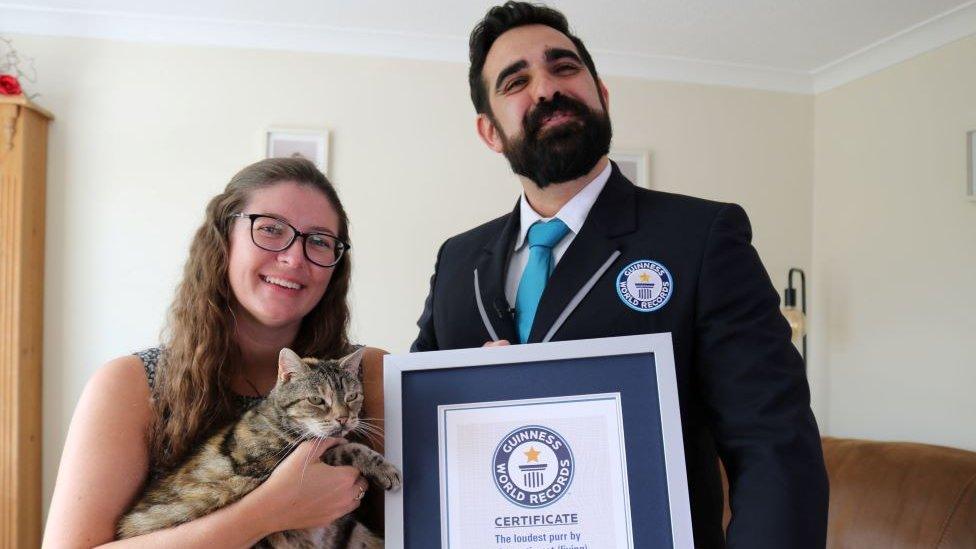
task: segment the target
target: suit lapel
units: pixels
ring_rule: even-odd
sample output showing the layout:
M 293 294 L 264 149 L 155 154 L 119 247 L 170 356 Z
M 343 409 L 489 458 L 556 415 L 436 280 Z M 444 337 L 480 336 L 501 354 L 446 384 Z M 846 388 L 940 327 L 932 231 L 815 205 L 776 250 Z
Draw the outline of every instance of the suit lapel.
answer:
M 529 342 L 539 342 L 573 298 L 594 274 L 620 246 L 616 238 L 636 231 L 636 203 L 634 187 L 620 172 L 617 166 L 613 164 L 611 175 L 590 211 L 580 231 L 560 260 L 548 281 L 540 301 L 529 337 Z
M 517 201 L 515 209 L 508 217 L 504 226 L 496 238 L 486 244 L 476 267 L 478 274 L 482 303 L 488 318 L 495 330 L 498 337 L 514 343 L 518 341 L 513 315 L 509 311 L 510 307 L 505 296 L 505 279 L 512 243 L 519 226 L 519 205 Z

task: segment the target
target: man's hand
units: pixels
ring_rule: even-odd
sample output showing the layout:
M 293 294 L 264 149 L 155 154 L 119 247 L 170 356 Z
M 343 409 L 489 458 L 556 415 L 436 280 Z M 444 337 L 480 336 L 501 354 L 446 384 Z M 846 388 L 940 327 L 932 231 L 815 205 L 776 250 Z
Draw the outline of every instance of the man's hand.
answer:
M 499 340 L 495 341 L 489 341 L 484 344 L 483 347 L 496 347 L 509 346 L 510 342 L 507 340 Z

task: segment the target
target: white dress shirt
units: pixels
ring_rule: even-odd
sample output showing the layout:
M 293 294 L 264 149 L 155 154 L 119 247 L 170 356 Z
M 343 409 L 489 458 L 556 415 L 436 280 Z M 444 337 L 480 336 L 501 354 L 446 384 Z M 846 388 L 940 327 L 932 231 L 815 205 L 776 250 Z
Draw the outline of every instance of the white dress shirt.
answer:
M 514 244 L 514 250 L 510 259 L 506 275 L 505 294 L 510 307 L 515 308 L 516 296 L 521 277 L 528 260 L 530 251 L 526 239 L 529 228 L 539 220 L 545 222 L 556 217 L 568 226 L 569 232 L 553 249 L 553 266 L 556 265 L 581 229 L 588 214 L 610 176 L 612 165 L 608 162 L 604 170 L 582 189 L 551 218 L 544 218 L 532 208 L 523 192 L 520 199 L 520 228 Z

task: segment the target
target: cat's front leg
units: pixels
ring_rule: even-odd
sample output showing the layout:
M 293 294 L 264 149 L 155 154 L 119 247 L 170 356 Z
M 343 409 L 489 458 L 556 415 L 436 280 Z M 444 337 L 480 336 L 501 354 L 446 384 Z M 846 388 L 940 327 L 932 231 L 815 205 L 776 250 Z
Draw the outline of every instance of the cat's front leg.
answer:
M 354 467 L 373 484 L 385 490 L 397 490 L 401 484 L 400 472 L 379 453 L 362 444 L 356 443 L 347 443 L 335 446 L 326 451 L 322 458 L 324 462 L 333 465 L 349 465 Z

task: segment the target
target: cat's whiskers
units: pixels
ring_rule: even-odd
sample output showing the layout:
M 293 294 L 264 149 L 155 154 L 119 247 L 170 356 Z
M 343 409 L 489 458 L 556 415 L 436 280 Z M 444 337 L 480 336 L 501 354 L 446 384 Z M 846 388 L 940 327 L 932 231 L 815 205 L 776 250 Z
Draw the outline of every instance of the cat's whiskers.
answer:
M 297 427 L 287 426 L 281 430 L 281 432 L 292 437 L 297 437 L 295 438 L 301 437 L 308 434 L 306 431 Z
M 361 435 L 369 440 L 370 442 L 375 444 L 376 441 L 371 433 L 365 429 L 364 429 L 359 426 L 356 427 L 349 432 L 350 435 Z
M 383 434 L 385 430 L 383 426 L 375 423 L 376 420 L 365 419 L 360 419 L 359 424 L 381 434 Z
M 277 458 L 280 455 L 286 456 L 299 444 L 310 437 L 308 434 L 301 431 L 296 430 L 282 433 L 286 436 L 280 438 L 286 443 L 281 450 L 276 451 L 272 455 Z
M 310 436 L 301 432 L 296 432 L 291 434 L 293 438 L 289 439 L 285 439 L 286 444 L 280 452 L 289 453 L 290 451 L 304 440 L 306 440 Z
M 368 424 L 369 423 L 361 423 L 356 427 L 355 432 L 368 433 L 381 437 L 383 437 L 385 433 L 383 428 Z
M 323 441 L 324 439 L 320 437 L 315 437 L 316 440 L 314 449 L 307 454 L 303 465 L 302 474 L 300 478 L 299 485 L 301 485 L 304 479 L 304 475 L 310 460 L 310 457 L 314 454 L 316 454 L 319 446 Z
M 274 457 L 278 457 L 278 460 L 272 468 L 273 471 L 282 461 L 287 458 L 294 449 L 303 442 L 312 436 L 307 434 L 298 438 L 293 442 L 281 450 L 272 455 Z
M 296 439 L 296 440 L 280 450 L 274 453 L 272 457 L 278 460 L 272 468 L 272 470 L 278 466 L 283 460 L 287 458 L 290 454 L 299 444 L 305 440 L 305 438 Z
M 360 431 L 368 431 L 375 434 L 382 435 L 384 434 L 384 429 L 367 423 L 359 423 L 355 429 L 355 430 Z
M 366 419 L 360 418 L 358 424 L 368 426 L 374 429 L 383 430 L 383 427 L 381 425 L 377 424 L 376 420 Z
M 382 434 L 375 432 L 373 427 L 363 424 L 361 424 L 351 431 L 353 433 L 360 434 L 368 440 L 375 446 L 379 445 Z
M 361 435 L 369 442 L 372 447 L 379 447 L 381 440 L 376 436 L 365 433 Z

